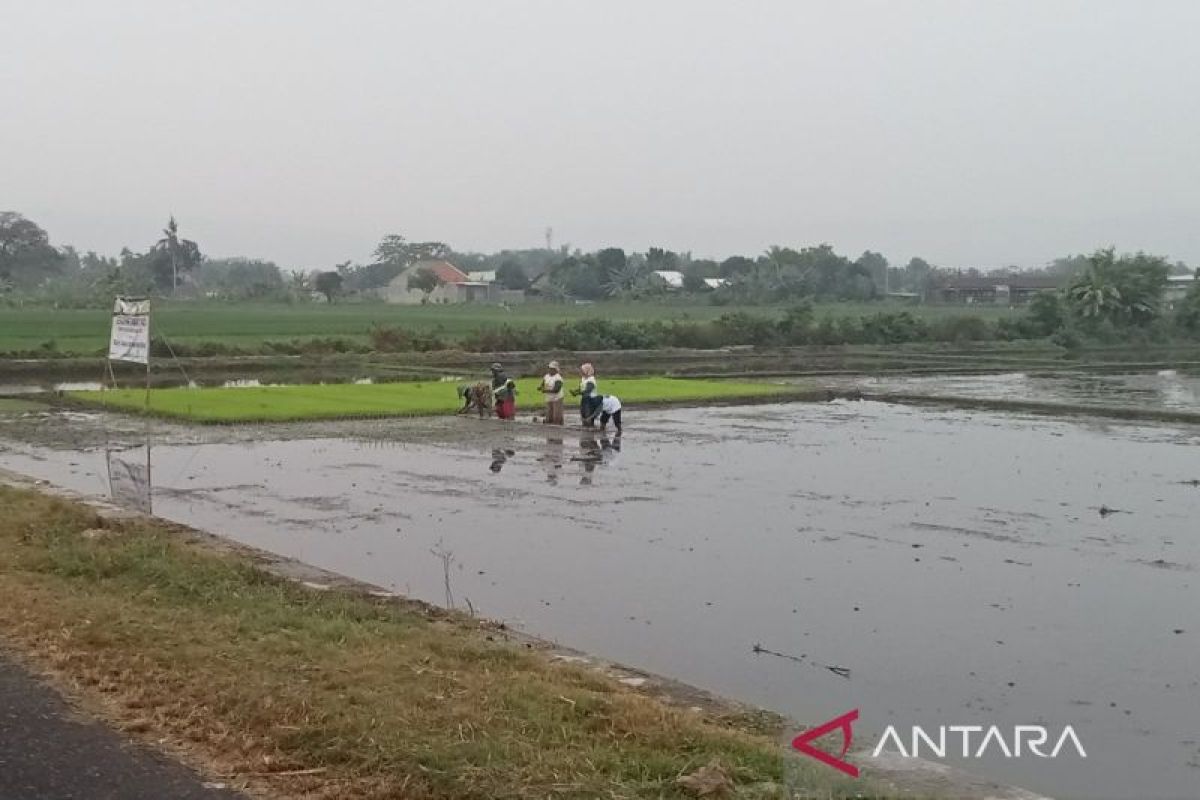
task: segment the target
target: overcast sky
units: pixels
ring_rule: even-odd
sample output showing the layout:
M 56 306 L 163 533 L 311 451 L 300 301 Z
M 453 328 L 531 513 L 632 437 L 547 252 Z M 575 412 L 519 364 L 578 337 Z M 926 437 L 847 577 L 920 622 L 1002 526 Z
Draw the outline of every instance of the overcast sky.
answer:
M 690 249 L 696 257 L 759 253 L 771 244 L 829 243 L 852 256 L 869 247 L 900 263 L 917 254 L 944 266 L 1039 265 L 1058 255 L 1114 244 L 1121 250 L 1144 249 L 1200 265 L 1200 1 L 827 2 L 487 0 L 481 2 L 149 0 L 71 2 L 0 0 L 0 210 L 18 210 L 48 228 L 54 242 L 108 253 L 149 246 L 171 212 L 207 254 L 271 258 L 285 267 L 325 267 L 346 259 L 365 260 L 382 234 L 442 240 L 461 250 L 540 246 L 549 225 L 557 246 Z

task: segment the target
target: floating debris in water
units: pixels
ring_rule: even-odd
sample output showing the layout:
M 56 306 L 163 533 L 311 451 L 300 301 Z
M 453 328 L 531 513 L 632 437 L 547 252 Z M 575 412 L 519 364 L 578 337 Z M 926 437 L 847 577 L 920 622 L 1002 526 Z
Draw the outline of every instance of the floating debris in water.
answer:
M 851 678 L 851 669 L 837 665 L 825 664 L 811 661 L 806 654 L 796 655 L 779 652 L 763 647 L 760 643 L 755 643 L 752 648 L 752 652 L 756 654 L 766 654 L 798 663 L 808 664 L 809 663 L 829 671 L 845 679 Z

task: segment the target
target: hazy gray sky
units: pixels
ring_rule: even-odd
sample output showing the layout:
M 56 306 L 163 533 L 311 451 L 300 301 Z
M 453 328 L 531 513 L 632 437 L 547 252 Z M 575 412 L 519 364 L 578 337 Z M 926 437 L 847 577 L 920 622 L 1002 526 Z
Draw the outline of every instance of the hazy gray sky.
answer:
M 0 209 L 21 211 L 47 227 L 55 243 L 114 253 L 124 244 L 141 250 L 154 240 L 169 211 L 208 254 L 271 258 L 286 267 L 320 267 L 347 259 L 365 260 L 383 233 L 444 240 L 461 249 L 538 246 L 551 225 L 558 243 L 643 249 L 654 244 L 710 257 L 826 241 L 850 255 L 874 248 L 899 263 L 916 254 L 947 266 L 1037 265 L 1061 254 L 1107 245 L 1153 251 L 1200 265 L 1200 3 L 1194 0 L 949 2 L 661 1 L 316 2 L 117 0 L 78 2 L 0 0 Z

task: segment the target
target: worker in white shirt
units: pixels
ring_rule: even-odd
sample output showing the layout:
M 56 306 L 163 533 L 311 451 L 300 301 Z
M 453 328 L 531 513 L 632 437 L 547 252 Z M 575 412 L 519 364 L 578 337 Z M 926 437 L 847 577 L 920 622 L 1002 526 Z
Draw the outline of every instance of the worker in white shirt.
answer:
M 559 370 L 559 365 L 557 361 L 551 361 L 548 365 L 548 371 L 543 377 L 541 387 L 546 403 L 546 411 L 544 423 L 559 425 L 564 424 L 563 404 L 564 398 L 564 380 Z
M 613 421 L 617 435 L 621 435 L 622 431 L 622 419 L 621 414 L 622 406 L 620 400 L 614 395 L 606 395 L 602 397 L 601 406 L 600 426 L 602 432 L 606 430 L 607 425 L 610 419 Z

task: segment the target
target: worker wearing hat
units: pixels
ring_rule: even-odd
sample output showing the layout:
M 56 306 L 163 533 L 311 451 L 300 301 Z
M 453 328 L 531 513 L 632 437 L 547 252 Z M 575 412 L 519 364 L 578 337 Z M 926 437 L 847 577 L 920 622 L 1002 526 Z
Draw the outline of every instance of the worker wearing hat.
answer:
M 515 382 L 506 376 L 502 364 L 496 362 L 491 365 L 490 369 L 492 377 L 491 385 L 494 401 L 496 416 L 501 419 L 514 419 L 516 412 L 516 391 Z
M 551 360 L 548 365 L 548 371 L 543 377 L 541 387 L 546 403 L 546 412 L 544 422 L 548 424 L 562 425 L 564 421 L 563 407 L 564 397 L 564 381 L 559 369 L 559 363 Z

